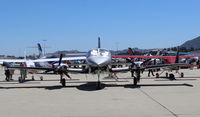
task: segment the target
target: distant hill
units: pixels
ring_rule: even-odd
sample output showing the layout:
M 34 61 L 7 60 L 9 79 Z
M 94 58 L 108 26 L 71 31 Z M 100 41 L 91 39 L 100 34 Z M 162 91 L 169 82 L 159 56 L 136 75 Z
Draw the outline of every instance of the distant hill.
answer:
M 194 48 L 195 49 L 200 49 L 200 36 L 198 37 L 193 39 L 185 42 L 185 43 L 180 46 L 183 47 L 184 47 L 188 49 Z

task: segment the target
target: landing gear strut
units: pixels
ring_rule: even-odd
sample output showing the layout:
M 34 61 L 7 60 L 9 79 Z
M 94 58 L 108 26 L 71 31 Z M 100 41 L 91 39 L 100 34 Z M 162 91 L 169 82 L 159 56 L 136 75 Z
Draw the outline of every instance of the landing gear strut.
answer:
M 66 80 L 67 79 L 63 78 L 63 74 L 60 74 L 60 82 L 64 88 L 66 85 Z
M 21 83 L 25 82 L 25 78 L 27 78 L 27 70 L 23 69 L 20 70 L 20 75 L 21 75 L 18 79 L 19 83 Z
M 62 78 L 61 81 L 62 86 L 65 87 L 66 85 L 66 79 L 64 78 Z
M 98 78 L 97 85 L 97 89 L 101 89 L 101 88 L 100 75 L 100 70 L 98 70 L 97 73 Z
M 141 70 L 139 69 L 135 71 L 136 75 L 136 77 L 132 76 L 134 77 L 133 80 L 133 84 L 136 85 L 137 85 L 138 82 L 140 82 L 140 76 L 141 78 L 140 74 Z

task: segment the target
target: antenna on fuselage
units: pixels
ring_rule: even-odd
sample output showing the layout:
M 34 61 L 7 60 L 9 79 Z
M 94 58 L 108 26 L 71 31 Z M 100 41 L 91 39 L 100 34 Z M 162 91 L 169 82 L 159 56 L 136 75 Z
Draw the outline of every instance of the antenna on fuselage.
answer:
M 98 48 L 101 48 L 100 36 L 99 38 L 98 36 Z

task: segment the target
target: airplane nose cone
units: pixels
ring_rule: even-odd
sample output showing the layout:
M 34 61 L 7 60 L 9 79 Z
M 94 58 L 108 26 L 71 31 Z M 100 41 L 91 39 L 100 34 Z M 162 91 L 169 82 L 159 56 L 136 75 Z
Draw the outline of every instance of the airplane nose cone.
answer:
M 101 67 L 106 65 L 107 63 L 108 65 L 109 60 L 106 58 L 91 58 L 93 59 L 89 59 L 88 61 L 90 64 L 91 65 L 97 67 Z
M 105 64 L 106 60 L 100 59 L 95 60 L 93 61 L 95 65 L 99 66 L 103 66 Z

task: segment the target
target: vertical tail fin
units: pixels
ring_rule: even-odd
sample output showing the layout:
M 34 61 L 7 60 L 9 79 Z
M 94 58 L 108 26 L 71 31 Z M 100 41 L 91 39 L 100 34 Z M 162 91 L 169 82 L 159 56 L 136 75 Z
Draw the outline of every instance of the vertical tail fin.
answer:
M 39 57 L 43 56 L 42 55 L 42 48 L 40 44 L 41 43 L 36 44 L 38 45 Z
M 128 48 L 128 54 L 130 55 L 134 55 L 134 53 L 132 49 L 130 48 Z
M 156 54 L 156 56 L 160 56 L 161 54 L 161 50 L 158 50 Z
M 176 56 L 175 63 L 179 63 L 179 45 L 177 48 L 177 52 Z
M 98 48 L 101 48 L 101 42 L 99 41 L 101 41 L 99 36 L 98 38 Z

